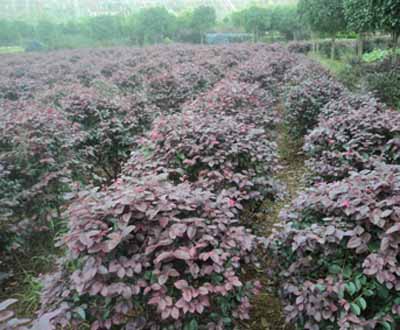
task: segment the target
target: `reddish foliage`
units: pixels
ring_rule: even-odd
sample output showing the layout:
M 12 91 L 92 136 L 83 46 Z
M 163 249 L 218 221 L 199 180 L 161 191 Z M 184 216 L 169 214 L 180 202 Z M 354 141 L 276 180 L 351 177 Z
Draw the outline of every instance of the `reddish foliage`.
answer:
M 398 243 L 400 199 L 400 168 L 383 166 L 372 172 L 364 171 L 344 180 L 330 184 L 322 183 L 304 192 L 281 217 L 284 222 L 283 231 L 274 235 L 271 239 L 271 247 L 275 254 L 282 283 L 282 292 L 287 304 L 286 310 L 288 320 L 294 321 L 306 329 L 325 329 L 329 327 L 340 329 L 374 329 L 378 324 L 387 323 L 394 328 L 399 319 L 399 303 L 397 291 L 400 285 L 397 262 L 399 251 Z

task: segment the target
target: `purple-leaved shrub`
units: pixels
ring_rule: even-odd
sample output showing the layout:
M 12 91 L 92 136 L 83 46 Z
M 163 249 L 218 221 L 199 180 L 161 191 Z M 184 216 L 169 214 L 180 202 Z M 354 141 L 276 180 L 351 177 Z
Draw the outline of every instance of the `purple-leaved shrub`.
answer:
M 31 321 L 28 319 L 19 319 L 15 317 L 15 312 L 11 310 L 11 306 L 15 304 L 18 301 L 15 299 L 8 299 L 0 302 L 0 330 L 27 330 L 29 329 L 27 325 Z
M 262 127 L 271 132 L 279 120 L 278 114 L 274 110 L 274 106 L 276 102 L 276 98 L 270 93 L 260 88 L 257 83 L 246 83 L 226 78 L 217 83 L 212 89 L 196 98 L 194 101 L 189 103 L 184 106 L 184 111 L 190 111 L 217 116 L 225 116 L 234 117 L 235 121 L 253 124 Z
M 287 47 L 290 52 L 295 53 L 303 54 L 307 54 L 312 51 L 313 47 L 313 45 L 311 42 L 307 41 L 292 41 L 287 44 Z
M 377 163 L 383 162 L 389 164 L 395 164 L 400 165 L 400 113 L 393 111 L 381 111 L 380 108 L 374 107 L 374 102 L 372 108 L 368 103 L 357 110 L 353 110 L 347 113 L 334 116 L 330 119 L 321 121 L 318 127 L 313 130 L 305 139 L 304 149 L 309 158 L 307 162 L 311 175 L 316 177 L 316 180 L 332 181 L 341 179 L 347 176 L 353 171 L 360 171 L 366 169 L 373 169 Z
M 372 329 L 398 329 L 400 322 L 400 300 L 398 294 L 400 286 L 399 266 L 400 196 L 400 166 L 383 166 L 374 171 L 363 171 L 341 181 L 333 183 L 320 183 L 301 194 L 281 216 L 283 222 L 282 229 L 270 238 L 270 246 L 276 265 L 272 268 L 279 277 L 282 295 L 286 305 L 285 309 L 287 320 L 296 324 L 301 328 L 314 330 L 323 329 L 357 330 Z
M 330 101 L 339 97 L 345 92 L 345 88 L 340 84 L 328 76 L 322 75 L 318 78 L 312 78 L 305 80 L 300 83 L 290 87 L 285 97 L 284 121 L 289 133 L 293 138 L 298 139 L 302 138 L 310 130 L 318 124 L 318 117 L 323 107 Z
M 83 139 L 75 149 L 80 162 L 76 165 L 81 168 L 79 172 L 81 181 L 101 183 L 113 180 L 120 172 L 121 164 L 128 159 L 130 152 L 134 145 L 135 136 L 149 128 L 153 117 L 157 113 L 155 108 L 150 105 L 147 100 L 142 98 L 141 94 L 128 97 L 116 94 L 105 95 L 97 88 L 84 88 L 77 86 L 56 102 L 73 123 L 78 123 L 82 128 Z
M 62 195 L 71 188 L 71 169 L 74 158 L 73 150 L 82 138 L 80 127 L 69 121 L 64 113 L 51 108 L 39 108 L 36 103 L 26 102 L 17 102 L 6 106 L 0 114 L 0 207 L 1 217 L 0 221 L 2 250 L 8 249 L 3 245 L 14 248 L 21 244 L 24 237 L 28 237 L 32 232 L 49 231 L 49 223 L 52 219 L 59 218 L 64 202 Z
M 387 107 L 371 95 L 362 95 L 347 93 L 345 93 L 338 98 L 332 100 L 328 103 L 327 103 L 320 113 L 320 121 L 328 120 L 338 115 L 346 115 L 350 112 L 354 110 L 362 111 L 367 115 L 372 112 L 379 112 L 387 110 Z
M 251 57 L 251 59 L 240 64 L 232 72 L 228 77 L 229 79 L 249 83 L 255 83 L 259 84 L 259 87 L 267 91 L 277 97 L 280 93 L 282 91 L 284 79 L 287 71 L 298 62 L 298 58 L 287 51 L 284 48 L 280 47 L 271 51 L 271 49 L 260 49 L 255 56 Z
M 170 71 L 164 72 L 146 81 L 144 85 L 145 90 L 151 102 L 161 109 L 164 114 L 179 112 L 180 106 L 182 104 L 193 97 L 200 92 L 205 90 L 214 84 L 219 78 L 211 72 L 206 70 L 202 67 L 193 63 L 185 63 L 173 66 Z
M 83 323 L 89 324 L 93 330 L 110 328 L 117 325 L 126 329 L 136 329 L 139 323 L 141 329 L 162 329 L 167 325 L 173 325 L 176 330 L 201 325 L 209 329 L 230 328 L 234 318 L 248 319 L 249 298 L 257 291 L 258 283 L 240 281 L 240 267 L 243 263 L 252 261 L 256 238 L 243 227 L 238 226 L 217 207 L 215 195 L 186 183 L 173 185 L 161 177 L 149 176 L 140 178 L 122 177 L 104 191 L 93 191 L 82 192 L 69 209 L 69 231 L 62 241 L 68 247 L 69 254 L 62 280 L 50 282 L 50 289 L 45 290 L 47 307 L 54 310 L 67 308 L 67 312 L 61 314 L 52 322 L 69 325 L 78 330 Z
M 325 79 L 334 80 L 330 72 L 321 66 L 318 62 L 311 60 L 306 57 L 300 57 L 297 62 L 289 68 L 286 72 L 284 76 L 284 83 L 287 89 L 293 86 L 297 86 L 306 80 L 317 79 Z
M 218 116 L 205 113 L 196 113 L 184 112 L 183 114 L 165 117 L 161 117 L 154 122 L 153 129 L 139 143 L 140 149 L 133 152 L 131 157 L 124 169 L 124 173 L 134 176 L 146 175 L 149 173 L 168 174 L 170 180 L 176 183 L 187 181 L 192 182 L 195 186 L 212 191 L 217 194 L 224 192 L 225 196 L 230 196 L 241 207 L 242 202 L 259 200 L 268 197 L 274 199 L 279 192 L 277 184 L 272 175 L 278 170 L 277 146 L 275 142 L 270 142 L 263 129 L 258 128 L 254 125 L 237 122 L 234 117 Z

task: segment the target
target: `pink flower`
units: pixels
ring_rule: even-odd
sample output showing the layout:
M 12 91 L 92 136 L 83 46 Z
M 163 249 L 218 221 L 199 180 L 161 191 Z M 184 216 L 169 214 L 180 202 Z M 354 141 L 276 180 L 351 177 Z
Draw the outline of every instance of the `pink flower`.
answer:
M 350 202 L 347 200 L 345 200 L 345 202 L 344 200 L 342 204 L 344 208 L 346 208 L 350 207 Z
M 236 203 L 236 201 L 232 199 L 229 199 L 229 206 L 231 207 L 235 207 Z
M 352 155 L 352 151 L 350 150 L 347 151 L 343 154 L 346 156 L 351 156 Z
M 159 139 L 161 135 L 156 131 L 153 131 L 151 134 L 151 139 L 154 141 L 158 139 L 158 137 Z

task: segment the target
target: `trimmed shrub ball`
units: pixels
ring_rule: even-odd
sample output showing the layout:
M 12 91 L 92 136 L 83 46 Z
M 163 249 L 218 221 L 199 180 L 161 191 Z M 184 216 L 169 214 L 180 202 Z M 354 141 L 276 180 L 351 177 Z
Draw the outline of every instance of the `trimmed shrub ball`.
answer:
M 194 188 L 188 183 L 173 185 L 161 177 L 150 176 L 139 179 L 127 177 L 121 178 L 104 191 L 83 191 L 68 210 L 69 231 L 62 240 L 69 252 L 68 258 L 63 262 L 59 272 L 48 278 L 43 300 L 44 309 L 64 312 L 53 319 L 53 324 L 68 324 L 73 329 L 80 329 L 83 323 L 90 325 L 92 330 L 107 329 L 116 326 L 132 329 L 160 329 L 168 325 L 178 329 L 202 325 L 203 329 L 230 329 L 234 318 L 248 319 L 249 299 L 257 290 L 259 284 L 240 280 L 240 266 L 252 260 L 257 239 L 244 228 L 237 225 L 216 206 L 216 196 L 209 192 Z
M 368 106 L 364 109 L 355 110 L 343 115 L 338 115 L 326 121 L 322 121 L 319 126 L 315 129 L 306 137 L 304 149 L 309 157 L 307 165 L 315 179 L 322 179 L 328 181 L 338 180 L 348 176 L 351 171 L 360 171 L 364 169 L 373 169 L 377 163 L 382 162 L 400 165 L 400 156 L 399 152 L 400 136 L 400 113 L 392 111 L 370 111 Z

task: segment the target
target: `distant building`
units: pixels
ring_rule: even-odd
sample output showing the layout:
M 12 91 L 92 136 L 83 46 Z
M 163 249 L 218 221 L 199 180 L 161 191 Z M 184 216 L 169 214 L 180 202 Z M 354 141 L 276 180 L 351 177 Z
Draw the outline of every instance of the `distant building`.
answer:
M 84 16 L 92 14 L 94 15 L 114 13 L 122 8 L 123 4 L 129 2 L 129 0 L 0 0 L 0 18 L 12 19 L 15 18 L 21 18 L 29 16 L 33 17 L 45 15 L 60 17 L 60 13 L 62 13 L 62 18 L 66 18 Z
M 130 12 L 130 9 L 132 5 L 132 0 L 93 0 L 89 2 L 87 7 L 88 9 L 88 13 L 90 16 L 113 15 L 121 14 Z
M 228 12 L 242 8 L 251 1 L 259 5 L 265 5 L 273 2 L 271 0 L 0 0 L 0 18 L 14 18 L 30 16 L 45 15 L 53 16 L 67 19 L 71 17 L 124 14 L 141 8 L 153 6 L 165 6 L 166 8 L 175 12 L 179 12 L 184 8 L 193 8 L 200 5 L 207 5 L 215 7 L 220 18 L 224 17 Z M 287 3 L 291 3 L 296 0 L 274 0 L 274 2 Z
M 224 32 L 226 33 L 207 33 L 205 39 L 207 44 L 225 44 L 243 42 L 251 41 L 252 39 L 252 34 L 244 33 Z
M 68 16 L 75 16 L 76 12 L 79 7 L 80 0 L 11 0 L 0 0 L 0 18 L 12 19 L 15 18 L 21 18 L 29 16 L 46 15 L 55 15 L 59 16 L 62 11 L 63 17 Z

